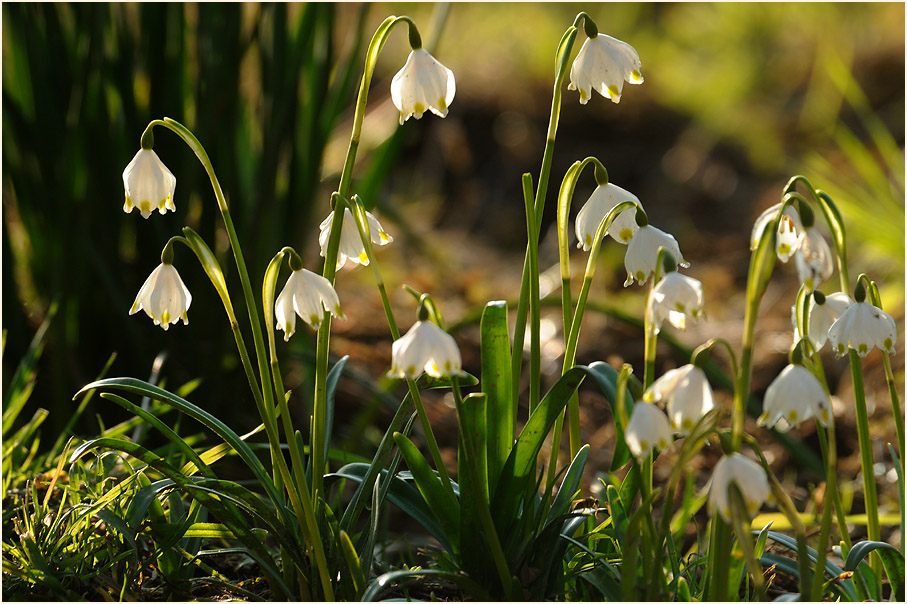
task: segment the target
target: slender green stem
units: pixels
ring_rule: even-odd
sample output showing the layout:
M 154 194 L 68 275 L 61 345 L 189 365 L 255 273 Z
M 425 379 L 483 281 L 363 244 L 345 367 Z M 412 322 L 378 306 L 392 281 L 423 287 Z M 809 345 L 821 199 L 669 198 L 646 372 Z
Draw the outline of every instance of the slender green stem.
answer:
M 757 600 L 764 601 L 766 597 L 761 565 L 754 555 L 754 546 L 744 500 L 739 487 L 736 483 L 730 483 L 729 488 L 729 493 L 731 500 L 731 509 L 732 521 L 739 544 L 744 556 L 746 565 L 752 581 Z
M 716 602 L 727 601 L 729 594 L 729 578 L 731 551 L 731 534 L 730 527 L 717 512 L 711 519 L 712 526 L 711 537 L 709 545 L 709 555 L 710 561 L 708 567 L 711 574 L 709 578 L 708 600 Z
M 562 98 L 562 85 L 567 72 L 567 65 L 577 33 L 577 26 L 583 13 L 581 13 L 563 35 L 556 53 L 556 69 L 546 141 L 534 202 L 534 216 L 539 217 L 543 215 L 545 201 L 553 158 L 553 154 Z M 531 249 L 537 254 L 540 220 L 536 220 L 536 230 L 530 236 L 524 261 L 521 283 L 521 293 L 516 314 L 511 366 L 512 372 L 514 417 L 518 408 L 519 388 L 526 321 L 529 310 L 529 285 L 531 281 L 537 282 L 539 277 L 537 271 L 533 273 L 530 259 Z
M 529 404 L 530 416 L 535 409 L 539 402 L 541 349 L 540 336 L 539 279 L 539 266 L 537 241 L 534 241 L 535 245 L 528 246 L 529 271 L 530 276 L 529 283 L 530 341 L 530 363 Z M 538 217 L 535 213 L 532 192 L 532 177 L 528 173 L 523 175 L 522 186 L 526 215 L 528 236 L 532 242 L 539 230 L 538 223 Z
M 873 459 L 872 444 L 869 428 L 861 359 L 856 351 L 851 349 L 849 354 L 854 391 L 855 409 L 864 491 L 864 498 L 867 517 L 867 536 L 870 541 L 880 541 L 880 531 L 878 513 L 878 507 Z M 878 578 L 881 569 L 877 556 L 870 556 L 870 565 Z
M 351 210 L 377 286 L 391 334 L 395 341 L 400 339 L 400 332 L 387 293 L 385 285 L 372 244 L 370 228 L 365 209 L 358 197 L 355 194 L 350 202 Z M 424 432 L 431 456 L 445 488 L 453 496 L 453 488 L 436 440 L 425 410 L 421 394 L 414 380 L 407 377 L 406 381 Z
M 822 600 L 823 581 L 819 578 L 824 576 L 823 572 L 831 531 L 832 513 L 835 508 L 833 494 L 837 492 L 836 472 L 837 468 L 837 458 L 834 419 L 832 413 L 827 430 L 827 440 L 825 448 L 826 456 L 826 482 L 819 541 L 816 548 L 817 554 L 815 565 L 816 571 L 819 575 L 813 583 L 810 601 L 818 601 Z M 817 431 L 823 432 L 821 428 L 817 426 Z

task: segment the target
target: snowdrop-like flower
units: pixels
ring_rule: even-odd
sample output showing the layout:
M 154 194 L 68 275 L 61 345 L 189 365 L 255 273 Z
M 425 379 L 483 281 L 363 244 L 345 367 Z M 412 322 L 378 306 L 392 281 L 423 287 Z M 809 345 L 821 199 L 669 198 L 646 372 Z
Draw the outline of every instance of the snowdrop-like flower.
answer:
M 800 281 L 810 293 L 833 274 L 834 266 L 832 252 L 828 244 L 816 228 L 808 227 L 800 235 L 794 257 Z
M 400 114 L 399 121 L 401 125 L 411 116 L 420 119 L 427 110 L 443 118 L 447 115 L 449 105 L 453 101 L 456 91 L 455 79 L 452 71 L 444 66 L 425 50 L 420 48 L 411 51 L 404 66 L 394 77 L 391 84 L 391 98 Z
M 571 67 L 569 90 L 579 90 L 579 99 L 581 104 L 587 104 L 593 90 L 615 103 L 619 103 L 624 81 L 634 84 L 640 84 L 645 80 L 640 72 L 641 62 L 638 53 L 631 45 L 607 35 L 599 33 L 596 37 L 586 39 Z
M 758 425 L 770 428 L 774 427 L 783 432 L 814 416 L 823 426 L 827 426 L 830 418 L 831 403 L 826 392 L 818 380 L 811 372 L 801 365 L 788 365 L 769 386 L 764 397 L 764 410 L 758 421 Z
M 656 446 L 659 450 L 665 450 L 672 444 L 673 440 L 670 426 L 667 417 L 656 405 L 645 402 L 640 402 L 633 406 L 633 412 L 625 432 L 625 442 L 634 456 L 639 460 L 645 459 Z
M 633 194 L 615 185 L 610 183 L 603 185 L 598 185 L 576 216 L 575 229 L 578 242 L 577 246 L 582 247 L 584 251 L 589 251 L 592 247 L 597 230 L 605 216 L 618 204 L 625 201 L 634 201 L 641 206 L 639 199 Z M 615 217 L 607 232 L 616 241 L 623 244 L 627 244 L 639 228 L 635 220 L 636 212 L 635 208 L 628 208 Z
M 405 335 L 394 342 L 392 348 L 392 364 L 387 376 L 414 379 L 424 372 L 435 378 L 453 375 L 461 373 L 461 357 L 455 339 L 433 322 L 425 320 L 416 322 L 412 328 Z
M 709 514 L 714 515 L 717 511 L 726 521 L 731 522 L 730 504 L 731 500 L 729 490 L 731 484 L 735 482 L 742 495 L 749 515 L 752 519 L 769 496 L 771 491 L 766 474 L 761 465 L 739 453 L 734 453 L 720 459 L 714 469 L 708 499 Z
M 686 267 L 690 265 L 683 259 L 677 242 L 673 236 L 651 226 L 641 226 L 629 241 L 625 257 L 625 266 L 628 276 L 623 286 L 631 285 L 635 279 L 642 286 L 656 267 L 659 247 L 663 247 L 666 253 L 670 254 L 679 266 Z
M 369 260 L 361 239 L 355 220 L 349 208 L 345 208 L 341 230 L 341 237 L 338 252 L 336 269 L 343 268 L 348 258 L 351 262 L 365 266 L 369 264 Z M 370 212 L 366 212 L 372 243 L 382 246 L 392 242 L 393 238 L 385 231 L 377 219 Z M 320 245 L 320 256 L 326 257 L 328 244 L 331 232 L 331 226 L 334 214 L 333 210 L 320 225 L 319 241 Z
M 129 312 L 130 316 L 142 310 L 153 320 L 155 325 L 160 325 L 166 332 L 170 325 L 182 320 L 184 324 L 188 324 L 187 312 L 192 300 L 192 296 L 182 281 L 175 267 L 170 264 L 161 263 L 149 276 L 139 291 Z
M 341 310 L 338 296 L 329 280 L 304 268 L 292 272 L 285 286 L 275 301 L 275 317 L 278 330 L 284 331 L 284 340 L 288 341 L 295 332 L 296 320 L 297 315 L 314 328 L 318 328 L 322 321 L 325 310 L 330 311 L 333 316 L 341 319 L 345 318 Z
M 896 325 L 892 317 L 881 309 L 867 302 L 856 302 L 848 307 L 834 323 L 829 330 L 828 338 L 837 355 L 842 356 L 846 353 L 848 348 L 855 350 L 861 357 L 865 357 L 874 346 L 890 354 L 895 354 L 894 345 L 897 339 Z
M 835 292 L 824 297 L 824 303 L 816 304 L 815 295 L 811 296 L 809 311 L 809 320 L 808 337 L 814 350 L 819 351 L 825 344 L 828 338 L 828 331 L 833 324 L 850 305 L 855 302 L 844 292 Z M 795 342 L 802 338 L 798 326 L 795 305 L 792 309 L 792 320 L 794 327 L 794 334 Z
M 133 208 L 138 208 L 143 218 L 148 218 L 156 208 L 163 215 L 167 210 L 176 211 L 173 199 L 176 183 L 175 177 L 163 163 L 152 149 L 140 149 L 125 169 L 123 173 L 123 178 L 125 190 L 125 203 L 123 208 L 126 213 L 131 213 Z
M 799 215 L 793 206 L 789 205 L 784 210 L 781 221 L 779 222 L 776 240 L 776 253 L 778 258 L 785 263 L 789 260 L 790 255 L 798 248 L 800 235 L 803 228 Z M 763 212 L 755 222 L 751 237 L 751 250 L 755 249 L 759 242 L 765 229 L 771 221 L 775 219 L 781 206 L 780 202 L 772 206 Z
M 681 330 L 685 329 L 687 317 L 698 319 L 703 313 L 703 291 L 701 282 L 676 271 L 667 273 L 654 287 L 648 299 L 646 314 L 647 319 L 654 327 L 655 333 L 659 332 L 663 322 L 666 318 L 673 326 Z
M 655 381 L 645 393 L 644 399 L 653 402 L 664 401 L 674 430 L 686 436 L 699 420 L 715 407 L 712 389 L 703 370 L 690 363 L 682 367 L 670 370 Z

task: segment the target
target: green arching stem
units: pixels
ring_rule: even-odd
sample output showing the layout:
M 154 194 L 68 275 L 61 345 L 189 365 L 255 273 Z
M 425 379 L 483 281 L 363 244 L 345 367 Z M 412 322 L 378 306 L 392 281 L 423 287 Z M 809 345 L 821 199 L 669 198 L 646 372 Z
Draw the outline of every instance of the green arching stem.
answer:
M 767 476 L 772 493 L 781 511 L 791 524 L 795 531 L 798 551 L 797 560 L 799 568 L 799 584 L 801 597 L 811 593 L 812 578 L 805 527 L 796 508 L 789 496 L 772 471 L 756 439 L 746 433 L 744 437 L 747 443 L 756 454 Z
M 733 481 L 729 486 L 730 506 L 733 526 L 743 553 L 748 571 L 751 577 L 758 601 L 764 601 L 766 596 L 761 564 L 754 556 L 754 545 L 750 529 L 744 498 L 737 483 Z
M 871 438 L 869 431 L 861 358 L 855 350 L 849 349 L 849 357 L 854 391 L 855 411 L 863 481 L 865 506 L 867 517 L 867 536 L 870 541 L 880 541 L 880 530 L 878 514 L 878 507 Z M 880 564 L 877 556 L 870 556 L 870 565 L 880 582 Z
M 887 351 L 882 350 L 882 357 L 886 378 L 886 382 L 888 387 L 897 434 L 900 460 L 903 468 L 905 460 L 904 455 L 905 439 L 904 420 L 891 366 L 890 357 Z M 868 292 L 871 303 L 878 308 L 882 310 L 882 304 L 879 290 L 875 281 L 870 281 L 867 276 L 865 281 L 869 281 Z M 861 274 L 861 279 L 865 276 Z
M 365 64 L 356 103 L 350 140 L 337 191 L 341 197 L 348 197 L 356 155 L 360 141 L 369 88 L 379 54 L 394 26 L 401 22 L 407 23 L 412 30 L 415 26 L 410 18 L 390 16 L 381 23 L 372 38 L 367 50 Z M 326 407 L 326 382 L 330 340 L 330 332 L 332 317 L 327 310 L 317 333 L 315 382 L 312 431 L 313 496 L 317 498 L 323 489 L 323 476 L 325 468 L 324 454 Z M 322 275 L 333 285 L 336 272 L 336 262 L 343 220 L 343 210 L 345 206 L 337 209 L 336 194 L 332 199 L 333 215 L 331 223 L 331 230 Z
M 618 204 L 604 217 L 596 232 L 596 237 L 590 252 L 575 315 L 570 323 L 571 327 L 566 347 L 563 368 L 563 374 L 575 365 L 575 358 L 582 318 L 595 270 L 604 235 L 615 219 L 621 212 L 632 207 L 639 208 L 634 201 L 626 201 Z M 568 403 L 568 412 L 571 419 L 570 426 L 571 459 L 574 458 L 580 447 L 579 419 L 578 406 L 572 398 Z M 552 445 L 552 457 L 549 463 L 548 484 L 552 486 L 556 475 L 556 464 L 561 434 L 563 427 L 563 415 L 559 415 L 555 423 Z
M 511 593 L 514 588 L 512 584 L 510 571 L 491 514 L 488 502 L 484 497 L 476 497 L 475 501 L 477 505 L 479 518 L 487 539 L 499 578 L 505 591 L 511 599 L 515 599 L 519 594 Z M 466 419 L 463 407 L 463 401 L 456 375 L 450 375 L 451 384 L 457 412 L 460 429 L 460 437 L 463 444 L 463 452 L 467 462 L 467 467 L 473 476 L 472 484 L 479 484 L 477 480 L 480 474 L 475 453 L 478 450 L 473 439 L 473 435 L 467 427 L 470 425 Z
M 327 574 L 328 566 L 319 527 L 313 508 L 313 502 L 304 471 L 305 465 L 295 437 L 295 432 L 288 406 L 277 355 L 274 329 L 267 329 L 274 388 L 291 458 L 295 482 L 287 481 L 288 490 L 293 484 L 301 492 L 298 498 L 302 509 L 303 526 L 312 547 L 323 586 L 330 586 L 330 578 Z M 272 309 L 275 291 L 274 285 L 284 255 L 298 256 L 292 248 L 284 247 L 272 260 L 267 268 L 262 298 L 264 303 L 265 324 L 271 326 L 274 320 Z M 269 281 L 269 275 L 273 275 L 273 279 Z M 332 592 L 326 591 L 326 597 Z
M 362 242 L 364 247 L 379 291 L 391 334 L 395 341 L 400 339 L 400 332 L 388 298 L 382 274 L 379 268 L 371 240 L 370 227 L 365 213 L 365 209 L 357 195 L 354 195 L 349 203 Z M 425 409 L 416 381 L 407 377 L 406 381 L 426 438 L 427 443 L 431 455 L 445 489 L 453 496 L 453 488 Z
M 271 449 L 273 461 L 277 470 L 274 480 L 282 479 L 288 488 L 291 503 L 298 516 L 304 516 L 301 503 L 294 489 L 288 487 L 292 483 L 289 472 L 282 454 L 274 413 L 274 397 L 269 382 L 269 368 L 265 352 L 260 320 L 248 273 L 226 200 L 209 158 L 204 148 L 191 131 L 181 124 L 169 118 L 154 120 L 147 126 L 146 131 L 158 125 L 168 128 L 179 136 L 193 150 L 208 174 L 227 232 L 239 274 L 250 320 L 261 382 L 261 390 L 263 398 L 259 407 L 259 412 L 263 420 Z M 327 573 L 326 564 L 318 564 L 325 598 L 333 600 L 333 589 Z
M 588 18 L 583 12 L 576 17 L 574 24 L 566 30 L 557 48 L 555 60 L 555 79 L 546 141 L 534 203 L 534 215 L 540 218 L 543 214 L 546 194 L 553 158 L 553 154 L 562 98 L 562 85 L 567 72 L 566 68 L 577 33 L 577 26 L 582 18 Z M 530 247 L 537 250 L 538 244 L 540 220 L 536 220 L 536 231 L 528 241 L 522 274 L 520 296 L 517 308 L 512 349 L 512 373 L 514 418 L 518 409 L 519 387 L 525 330 L 529 304 L 529 284 L 531 280 L 539 281 L 538 273 L 532 273 L 530 259 Z

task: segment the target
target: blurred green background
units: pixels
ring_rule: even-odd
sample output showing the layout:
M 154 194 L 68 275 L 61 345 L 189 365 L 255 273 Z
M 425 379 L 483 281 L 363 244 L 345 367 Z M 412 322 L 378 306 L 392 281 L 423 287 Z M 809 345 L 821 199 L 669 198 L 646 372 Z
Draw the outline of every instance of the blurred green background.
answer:
M 377 24 L 390 14 L 412 15 L 438 59 L 457 74 L 457 96 L 445 121 L 432 116 L 398 127 L 388 85 L 409 51 L 403 31 L 395 32 L 378 62 L 353 190 L 374 206 L 400 247 L 381 264 L 396 280 L 429 287 L 454 316 L 490 298 L 514 297 L 525 238 L 519 175 L 538 172 L 547 125 L 556 44 L 579 10 L 588 12 L 604 32 L 631 43 L 640 53 L 645 84 L 627 87 L 618 106 L 596 96 L 584 107 L 566 90 L 545 221 L 551 224 L 559 180 L 572 162 L 594 154 L 608 167 L 612 181 L 640 196 L 654 224 L 676 235 L 695 275 L 712 286 L 710 318 L 729 319 L 721 304 L 743 288 L 752 220 L 774 202 L 790 175 L 803 173 L 839 203 L 849 232 L 851 273 L 867 272 L 880 283 L 886 308 L 904 325 L 904 7 L 902 3 L 603 4 L 553 3 L 355 4 L 2 4 L 3 56 L 3 388 L 54 300 L 59 301 L 30 405 L 51 410 L 46 429 L 54 436 L 70 418 L 73 394 L 96 375 L 112 352 L 119 354 L 110 374 L 146 378 L 157 353 L 169 352 L 162 378 L 175 386 L 202 377 L 198 397 L 230 423 L 251 425 L 255 414 L 217 296 L 187 250 L 178 249 L 176 263 L 193 296 L 189 327 L 178 325 L 165 334 L 143 315 L 131 317 L 126 312 L 168 238 L 187 225 L 199 232 L 218 254 L 233 286 L 237 281 L 207 178 L 193 155 L 174 135 L 159 129 L 154 148 L 177 178 L 176 213 L 148 218 L 123 213 L 122 171 L 139 147 L 139 136 L 149 120 L 169 116 L 191 128 L 208 150 L 231 207 L 254 283 L 259 283 L 268 260 L 285 244 L 298 248 L 308 268 L 318 269 L 317 233 L 342 163 L 365 47 Z M 338 353 L 360 350 L 372 377 L 384 372 L 390 356 L 369 359 L 368 348 L 390 349 L 381 314 L 355 319 L 350 292 L 347 323 L 336 343 Z M 466 253 L 465 234 L 489 252 L 478 263 L 498 268 L 502 278 L 474 283 L 451 280 L 449 258 Z M 115 410 L 97 400 L 76 430 L 88 435 L 96 429 L 94 414 L 116 419 Z M 406 259 L 406 249 L 441 262 L 432 276 Z M 289 346 L 295 358 L 306 361 L 311 335 L 302 329 Z M 605 253 L 618 275 L 622 260 L 617 249 Z M 304 361 L 287 386 L 306 380 Z M 593 187 L 584 181 L 574 208 Z M 792 266 L 777 271 L 792 278 Z

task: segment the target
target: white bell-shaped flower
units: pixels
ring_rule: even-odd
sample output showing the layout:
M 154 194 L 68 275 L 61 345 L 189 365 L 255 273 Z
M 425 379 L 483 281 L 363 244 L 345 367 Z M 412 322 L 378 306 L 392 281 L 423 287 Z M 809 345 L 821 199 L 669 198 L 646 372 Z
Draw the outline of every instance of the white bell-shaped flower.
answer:
M 400 115 L 398 122 L 402 125 L 411 115 L 420 120 L 425 111 L 429 111 L 443 118 L 447 115 L 449 105 L 453 101 L 456 91 L 456 86 L 453 72 L 439 62 L 427 51 L 421 48 L 411 51 L 404 66 L 394 77 L 391 84 L 391 98 Z
M 345 319 L 339 303 L 339 297 L 328 279 L 303 268 L 292 272 L 275 303 L 275 317 L 277 329 L 284 331 L 284 340 L 288 341 L 295 332 L 297 315 L 312 327 L 317 329 L 320 325 L 326 310 L 339 319 Z
M 828 244 L 819 231 L 812 227 L 808 227 L 800 236 L 797 248 L 794 253 L 794 258 L 797 268 L 799 279 L 808 292 L 812 292 L 823 282 L 827 281 L 833 273 L 834 269 L 833 254 Z
M 139 291 L 129 312 L 130 316 L 142 310 L 153 320 L 155 325 L 160 325 L 166 332 L 170 325 L 182 320 L 184 324 L 188 324 L 187 312 L 192 300 L 192 296 L 181 279 L 175 267 L 170 264 L 161 263 L 149 276 Z
M 618 204 L 625 201 L 634 201 L 641 206 L 639 199 L 633 194 L 611 183 L 597 186 L 576 217 L 575 228 L 578 244 L 585 251 L 589 251 L 592 247 L 597 230 L 605 216 Z M 627 244 L 639 228 L 635 220 L 636 212 L 635 208 L 628 208 L 615 217 L 606 233 L 619 243 Z
M 683 258 L 677 242 L 673 236 L 647 224 L 639 228 L 630 240 L 625 257 L 625 266 L 628 276 L 623 286 L 631 285 L 635 279 L 639 285 L 643 285 L 656 268 L 659 247 L 665 248 L 665 253 L 670 254 L 679 266 L 686 267 L 690 265 Z
M 825 296 L 824 304 L 817 304 L 814 296 L 810 296 L 808 337 L 815 352 L 821 350 L 827 341 L 829 329 L 833 324 L 850 305 L 855 302 L 844 292 L 836 292 Z M 792 320 L 794 328 L 794 338 L 797 343 L 802 337 L 798 325 L 796 314 L 796 307 L 792 307 Z
M 650 454 L 653 449 L 665 450 L 673 443 L 673 439 L 670 425 L 666 416 L 656 405 L 645 402 L 639 402 L 633 406 L 633 411 L 624 434 L 625 441 L 631 452 L 637 459 L 641 461 Z
M 638 53 L 631 45 L 610 36 L 600 33 L 595 37 L 586 39 L 571 67 L 569 90 L 579 90 L 579 99 L 581 104 L 587 104 L 593 90 L 615 103 L 620 101 L 624 81 L 634 84 L 640 84 L 645 80 L 640 72 L 641 62 Z
M 735 483 L 742 494 L 748 515 L 751 519 L 769 498 L 771 491 L 765 471 L 761 465 L 739 453 L 734 453 L 720 459 L 714 469 L 708 499 L 708 509 L 710 514 L 714 516 L 717 510 L 727 523 L 731 521 L 730 504 L 731 500 L 729 490 L 731 484 Z
M 425 320 L 416 322 L 406 334 L 394 342 L 392 348 L 392 364 L 387 376 L 414 379 L 424 372 L 435 378 L 461 374 L 461 355 L 455 339 L 433 322 Z
M 786 263 L 799 245 L 799 241 L 803 228 L 799 214 L 793 206 L 787 205 L 778 226 L 776 241 L 776 255 L 782 262 Z M 776 218 L 782 204 L 778 203 L 765 210 L 755 221 L 751 236 L 751 251 L 758 244 L 767 225 Z
M 701 418 L 715 407 L 713 393 L 704 371 L 691 363 L 682 367 L 670 370 L 655 381 L 644 394 L 644 399 L 653 402 L 664 401 L 674 430 L 682 435 L 687 435 Z
M 165 214 L 167 210 L 176 211 L 173 199 L 176 183 L 175 177 L 163 163 L 152 149 L 140 149 L 125 169 L 123 173 L 123 178 L 125 190 L 125 203 L 123 208 L 126 213 L 131 213 L 133 208 L 138 208 L 143 218 L 148 218 L 156 208 L 161 214 Z
M 338 252 L 336 268 L 338 270 L 343 267 L 348 259 L 352 262 L 365 266 L 369 264 L 369 260 L 354 218 L 349 208 L 345 208 L 341 230 L 341 237 Z M 370 233 L 371 242 L 376 245 L 383 246 L 393 241 L 392 237 L 385 231 L 375 216 L 369 212 L 366 212 Z M 334 214 L 333 210 L 320 225 L 319 243 L 321 256 L 326 257 L 328 244 L 331 232 L 331 226 Z
M 895 354 L 894 345 L 897 339 L 897 332 L 895 322 L 889 314 L 868 302 L 855 302 L 843 311 L 841 315 L 829 329 L 828 338 L 837 355 L 842 356 L 850 349 L 855 350 L 861 357 L 865 357 L 874 346 L 890 354 Z
M 788 365 L 769 386 L 765 394 L 763 406 L 764 410 L 758 421 L 758 425 L 784 432 L 813 416 L 826 428 L 830 419 L 831 404 L 828 396 L 818 379 L 802 365 Z
M 672 271 L 665 275 L 654 287 L 647 301 L 646 318 L 654 327 L 655 333 L 659 332 L 663 322 L 666 318 L 673 326 L 681 330 L 685 329 L 687 317 L 697 319 L 703 315 L 703 290 L 701 282 L 676 271 Z

